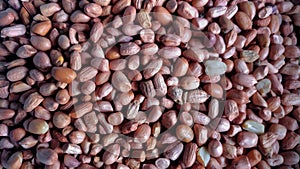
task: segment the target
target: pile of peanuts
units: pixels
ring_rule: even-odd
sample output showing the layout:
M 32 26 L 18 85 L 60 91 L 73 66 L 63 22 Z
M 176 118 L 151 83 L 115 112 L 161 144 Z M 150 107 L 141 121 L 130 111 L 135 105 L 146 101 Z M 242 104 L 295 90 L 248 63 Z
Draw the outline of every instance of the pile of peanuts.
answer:
M 102 168 L 109 169 L 181 169 L 185 168 L 200 169 L 204 168 L 213 169 L 227 168 L 232 169 L 299 169 L 300 139 L 300 65 L 299 61 L 300 52 L 298 39 L 300 35 L 300 0 L 87 0 L 0 0 L 0 168 L 17 169 L 28 169 L 39 168 L 52 169 L 67 168 L 90 169 Z

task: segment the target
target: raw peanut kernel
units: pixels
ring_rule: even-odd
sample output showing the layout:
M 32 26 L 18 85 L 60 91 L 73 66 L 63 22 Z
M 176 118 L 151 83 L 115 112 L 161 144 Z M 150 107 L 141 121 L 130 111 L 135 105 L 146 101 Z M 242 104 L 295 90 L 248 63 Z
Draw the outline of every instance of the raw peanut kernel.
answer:
M 58 81 L 65 83 L 70 83 L 76 78 L 76 74 L 72 69 L 60 67 L 54 67 L 51 72 L 51 73 L 53 77 L 54 78 Z

